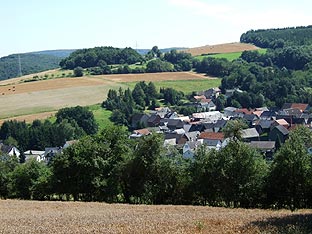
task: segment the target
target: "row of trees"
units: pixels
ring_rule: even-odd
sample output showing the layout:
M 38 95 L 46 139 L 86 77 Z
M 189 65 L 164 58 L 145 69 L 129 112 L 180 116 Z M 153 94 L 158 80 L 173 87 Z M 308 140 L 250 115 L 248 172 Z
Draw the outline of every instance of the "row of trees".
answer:
M 87 134 L 96 134 L 98 127 L 94 118 L 93 113 L 84 107 L 77 106 L 76 107 L 60 109 L 56 115 L 56 121 L 53 123 L 48 120 L 42 122 L 38 120 L 33 121 L 31 125 L 24 122 L 13 120 L 5 121 L 0 128 L 0 139 L 9 145 L 13 145 L 19 148 L 20 151 L 25 151 L 29 149 L 36 150 L 43 150 L 47 147 L 63 146 L 66 140 L 78 139 Z
M 274 156 L 274 160 L 270 163 L 266 162 L 258 152 L 239 140 L 238 134 L 234 136 L 227 146 L 219 151 L 207 150 L 204 146 L 198 149 L 193 160 L 185 159 L 174 148 L 163 148 L 163 140 L 160 134 L 154 134 L 135 140 L 129 139 L 127 133 L 122 128 L 114 126 L 106 129 L 96 136 L 87 136 L 55 157 L 48 166 L 32 161 L 22 164 L 17 164 L 13 158 L 2 157 L 0 161 L 0 197 L 31 199 L 70 199 L 86 201 L 122 202 L 133 203 L 160 204 L 194 204 L 249 208 L 254 207 L 297 208 L 312 207 L 312 172 L 311 157 L 306 148 L 311 146 L 311 132 L 303 127 L 299 128 L 292 132 L 289 139 Z M 238 133 L 236 127 L 240 125 L 234 122 L 230 128 L 230 133 Z

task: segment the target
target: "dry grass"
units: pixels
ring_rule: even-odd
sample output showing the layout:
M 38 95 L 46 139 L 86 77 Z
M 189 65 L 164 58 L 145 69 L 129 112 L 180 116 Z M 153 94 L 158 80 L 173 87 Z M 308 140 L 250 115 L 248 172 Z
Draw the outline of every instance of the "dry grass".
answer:
M 204 54 L 211 54 L 224 53 L 241 52 L 247 50 L 257 50 L 260 48 L 251 44 L 241 43 L 225 43 L 227 44 L 209 45 L 200 47 L 196 47 L 184 50 L 185 52 L 190 53 L 194 56 L 196 56 Z
M 0 233 L 51 233 L 55 234 L 60 233 L 167 233 L 274 233 L 279 227 L 274 225 L 270 220 L 274 219 L 281 220 L 283 225 L 288 226 L 282 220 L 289 221 L 289 218 L 300 214 L 300 217 L 307 217 L 307 222 L 311 222 L 312 210 L 304 210 L 292 213 L 284 210 L 280 211 L 232 209 L 204 207 L 184 206 L 158 206 L 96 203 L 67 202 L 44 202 L 32 201 L 0 200 Z M 265 224 L 268 224 L 267 230 Z

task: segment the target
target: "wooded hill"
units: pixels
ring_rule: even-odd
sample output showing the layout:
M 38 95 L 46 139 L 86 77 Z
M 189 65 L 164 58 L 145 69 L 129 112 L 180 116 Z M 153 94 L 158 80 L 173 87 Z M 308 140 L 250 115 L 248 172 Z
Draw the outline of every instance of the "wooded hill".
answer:
M 22 75 L 26 75 L 40 72 L 42 71 L 54 69 L 59 67 L 59 62 L 75 50 L 50 50 L 48 51 L 41 51 L 28 53 L 18 54 L 14 54 L 0 58 L 0 80 L 3 80 L 20 76 L 20 67 Z M 19 61 L 18 55 L 21 59 Z
M 251 30 L 241 35 L 240 41 L 246 43 L 251 43 L 257 46 L 264 48 L 281 48 L 287 46 L 293 46 L 312 45 L 312 25 L 305 27 L 294 27 L 275 29 L 270 29 L 266 30 L 262 29 L 258 30 Z

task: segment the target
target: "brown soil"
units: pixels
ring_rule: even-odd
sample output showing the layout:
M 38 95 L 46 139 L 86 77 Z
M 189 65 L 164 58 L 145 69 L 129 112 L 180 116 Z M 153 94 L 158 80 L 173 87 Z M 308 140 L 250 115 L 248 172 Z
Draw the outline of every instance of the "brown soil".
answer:
M 241 43 L 225 43 L 227 44 L 210 45 L 212 46 L 208 45 L 199 47 L 196 47 L 184 50 L 185 52 L 190 53 L 194 56 L 205 54 L 227 53 L 237 52 L 241 52 L 247 50 L 256 50 L 260 48 L 251 44 Z
M 155 233 L 237 233 L 275 233 L 282 228 L 294 224 L 291 230 L 296 230 L 298 223 L 303 222 L 311 222 L 312 210 L 303 210 L 295 212 L 286 211 L 254 210 L 185 206 L 159 206 L 137 205 L 94 203 L 68 202 L 49 202 L 29 201 L 7 200 L 0 200 L 0 233 L 29 233 L 33 234 L 40 233 L 51 233 L 55 234 L 62 233 Z

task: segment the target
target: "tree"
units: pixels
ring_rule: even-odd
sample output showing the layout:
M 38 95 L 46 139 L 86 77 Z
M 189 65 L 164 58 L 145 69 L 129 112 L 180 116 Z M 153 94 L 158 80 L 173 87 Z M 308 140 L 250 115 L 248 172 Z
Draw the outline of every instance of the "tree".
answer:
M 56 121 L 57 123 L 61 123 L 66 118 L 69 122 L 74 121 L 78 124 L 78 126 L 82 128 L 87 134 L 94 134 L 98 131 L 98 127 L 93 114 L 91 111 L 89 111 L 87 107 L 75 106 L 77 107 L 72 107 L 60 109 L 56 114 Z
M 78 67 L 74 68 L 74 76 L 77 77 L 82 77 L 83 75 L 83 68 L 81 67 Z
M 308 199 L 308 192 L 311 185 L 311 181 L 310 179 L 312 166 L 311 163 L 311 157 L 308 153 L 307 149 L 311 144 L 312 136 L 309 130 L 304 127 L 299 127 L 292 132 L 291 131 L 289 138 L 281 147 L 279 151 L 275 154 L 269 178 L 269 185 L 268 192 L 269 202 L 272 204 L 277 204 L 278 207 L 289 207 L 293 210 L 294 209 L 301 208 L 306 206 L 306 199 Z
M 237 119 L 233 120 L 231 120 L 227 122 L 226 126 L 224 127 L 222 131 L 223 131 L 225 138 L 230 138 L 237 142 L 238 141 L 239 141 L 242 139 L 241 130 L 245 128 L 247 128 L 247 124 L 241 120 Z

